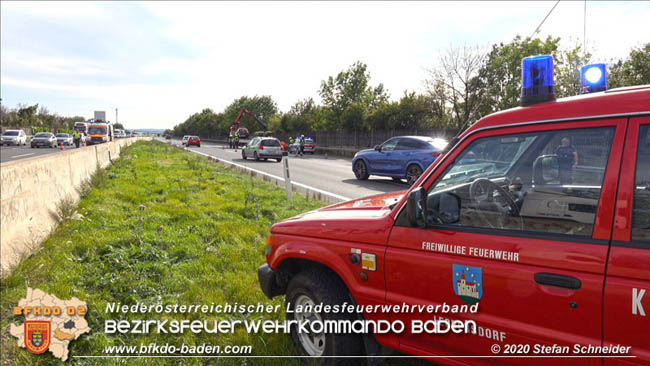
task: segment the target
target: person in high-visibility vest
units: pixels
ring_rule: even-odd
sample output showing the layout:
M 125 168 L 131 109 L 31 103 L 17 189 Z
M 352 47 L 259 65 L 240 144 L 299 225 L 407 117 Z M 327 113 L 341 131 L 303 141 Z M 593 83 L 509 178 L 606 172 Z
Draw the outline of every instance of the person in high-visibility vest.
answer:
M 231 129 L 229 133 L 228 141 L 229 143 L 229 148 L 233 148 L 233 144 L 234 138 L 233 130 Z
M 76 129 L 73 135 L 74 145 L 75 143 L 76 148 L 80 148 L 79 147 L 81 140 L 81 133 L 77 130 Z
M 304 135 L 301 135 L 300 140 L 300 156 L 302 157 L 304 154 L 305 139 Z
M 235 145 L 235 149 L 237 149 L 239 145 L 239 135 L 238 131 L 235 131 L 234 136 Z

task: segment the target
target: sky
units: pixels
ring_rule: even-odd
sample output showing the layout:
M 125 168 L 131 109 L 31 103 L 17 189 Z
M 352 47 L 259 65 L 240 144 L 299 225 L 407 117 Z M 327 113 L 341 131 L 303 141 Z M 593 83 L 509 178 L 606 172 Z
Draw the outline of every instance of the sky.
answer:
M 451 46 L 475 46 L 487 49 L 493 44 L 512 40 L 517 35 L 530 36 L 556 1 L 486 2 L 79 2 L 25 2 L 1 1 L 0 6 L 0 95 L 4 106 L 14 108 L 19 104 L 39 104 L 60 115 L 92 117 L 95 110 L 107 111 L 107 118 L 115 123 L 115 108 L 119 110 L 118 121 L 128 128 L 170 128 L 205 108 L 219 112 L 240 96 L 271 95 L 281 111 L 287 111 L 296 101 L 310 97 L 319 102 L 318 92 L 321 81 L 344 70 L 358 60 L 367 64 L 372 86 L 382 82 L 394 101 L 407 91 L 423 92 L 428 69 L 435 67 L 441 54 Z M 650 2 L 588 1 L 586 11 L 586 43 L 594 61 L 605 62 L 626 57 L 631 49 L 650 41 Z M 537 37 L 561 37 L 563 47 L 582 45 L 584 1 L 561 1 L 541 27 Z

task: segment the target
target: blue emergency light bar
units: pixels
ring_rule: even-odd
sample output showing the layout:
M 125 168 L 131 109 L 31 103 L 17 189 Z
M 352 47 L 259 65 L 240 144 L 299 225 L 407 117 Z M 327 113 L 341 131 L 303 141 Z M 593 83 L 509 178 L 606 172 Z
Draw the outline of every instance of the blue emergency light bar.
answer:
M 555 100 L 555 91 L 553 73 L 553 57 L 548 55 L 527 57 L 522 60 L 522 82 L 521 105 L 526 106 Z
M 581 94 L 590 93 L 604 91 L 607 89 L 607 84 L 606 65 L 602 63 L 597 64 L 593 64 L 584 66 L 581 69 Z

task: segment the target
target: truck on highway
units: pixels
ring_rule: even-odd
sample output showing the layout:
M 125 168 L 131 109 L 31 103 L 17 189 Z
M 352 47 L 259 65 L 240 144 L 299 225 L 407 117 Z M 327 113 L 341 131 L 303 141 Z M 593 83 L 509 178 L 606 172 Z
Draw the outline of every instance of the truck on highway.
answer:
M 88 144 L 95 144 L 113 141 L 114 135 L 113 125 L 109 123 L 91 122 L 88 127 L 88 136 L 86 142 Z
M 105 111 L 94 111 L 94 122 L 106 122 L 106 115 Z
M 74 131 L 77 131 L 83 134 L 87 134 L 88 124 L 87 122 L 75 122 L 74 127 L 73 126 Z
M 265 250 L 266 263 L 257 270 L 262 291 L 270 298 L 285 295 L 286 320 L 298 322 L 290 328 L 291 338 L 302 355 L 309 356 L 319 365 L 359 364 L 358 355 L 383 356 L 394 350 L 441 364 L 466 365 L 650 365 L 650 127 L 650 85 L 615 89 L 555 100 L 551 56 L 536 56 L 522 60 L 521 106 L 488 115 L 454 138 L 436 161 L 423 172 L 410 189 L 347 201 L 297 216 L 272 225 Z M 326 327 L 327 323 L 339 324 L 342 331 Z M 553 361 L 537 358 L 541 355 L 557 358 Z

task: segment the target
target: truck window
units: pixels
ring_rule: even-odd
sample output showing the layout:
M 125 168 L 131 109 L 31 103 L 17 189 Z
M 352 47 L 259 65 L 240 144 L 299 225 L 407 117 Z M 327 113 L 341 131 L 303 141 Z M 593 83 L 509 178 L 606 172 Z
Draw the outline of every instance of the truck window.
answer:
M 429 224 L 434 226 L 444 222 L 451 222 L 438 216 L 448 211 L 449 200 L 440 198 L 449 192 L 460 201 L 459 217 L 453 225 L 463 227 L 586 236 L 592 235 L 604 175 L 614 134 L 614 128 L 590 128 L 588 129 L 558 130 L 480 138 L 469 145 L 447 169 L 429 191 L 427 205 Z
M 650 241 L 650 125 L 644 125 L 640 127 L 640 135 L 638 144 L 637 163 L 635 175 L 635 180 L 634 203 L 632 219 L 632 231 L 631 236 L 632 240 Z

